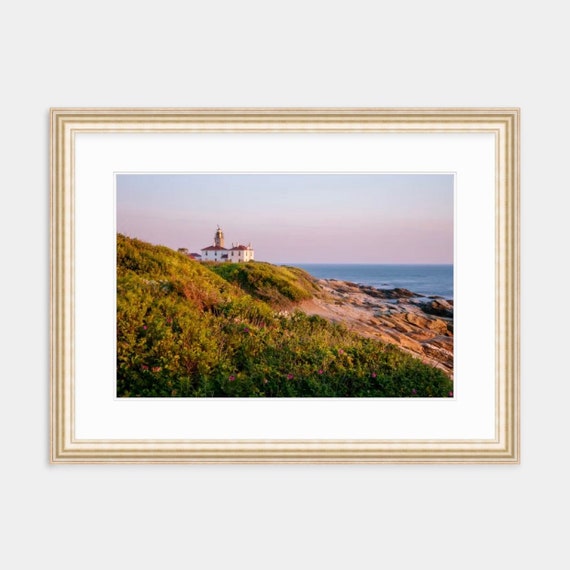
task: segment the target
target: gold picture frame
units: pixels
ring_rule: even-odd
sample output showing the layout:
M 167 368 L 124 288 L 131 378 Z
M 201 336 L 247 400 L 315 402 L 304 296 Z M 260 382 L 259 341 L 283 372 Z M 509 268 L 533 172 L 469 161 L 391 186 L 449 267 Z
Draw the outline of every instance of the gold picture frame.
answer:
M 51 294 L 50 301 L 51 323 L 50 397 L 51 411 L 51 462 L 56 463 L 519 463 L 519 179 L 520 111 L 515 108 L 471 108 L 241 109 L 125 109 L 56 108 L 51 110 Z M 388 438 L 344 439 L 168 439 L 78 438 L 76 432 L 77 409 L 75 395 L 75 351 L 82 341 L 75 328 L 75 266 L 76 244 L 75 210 L 76 188 L 76 137 L 81 134 L 216 133 L 485 133 L 493 137 L 495 157 L 494 273 L 495 277 L 494 326 L 494 437 L 482 439 L 392 439 Z

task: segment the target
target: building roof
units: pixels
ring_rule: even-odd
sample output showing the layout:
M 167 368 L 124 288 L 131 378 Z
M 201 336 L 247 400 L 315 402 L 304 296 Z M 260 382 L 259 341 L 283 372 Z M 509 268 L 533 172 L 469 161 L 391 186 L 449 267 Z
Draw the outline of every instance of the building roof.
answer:
M 201 249 L 201 251 L 227 251 L 227 249 L 223 247 L 222 247 L 211 245 L 212 246 L 208 246 Z
M 251 248 L 247 246 L 242 245 L 238 245 L 231 248 L 231 250 L 242 250 L 240 251 L 246 250 L 250 250 Z

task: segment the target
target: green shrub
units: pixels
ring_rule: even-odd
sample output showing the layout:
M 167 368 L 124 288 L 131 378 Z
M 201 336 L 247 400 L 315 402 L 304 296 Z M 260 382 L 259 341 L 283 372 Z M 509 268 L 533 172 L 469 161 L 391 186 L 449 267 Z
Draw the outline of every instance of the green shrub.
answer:
M 341 325 L 334 325 L 317 316 L 308 316 L 298 311 L 286 316 L 276 309 L 309 297 L 318 290 L 309 274 L 295 268 L 277 267 L 264 263 L 209 265 L 196 262 L 177 252 L 118 235 L 117 240 L 117 395 L 122 397 L 446 397 L 453 389 L 452 382 L 443 373 L 400 351 L 396 347 L 358 336 Z
M 226 280 L 237 285 L 242 289 L 257 298 L 267 302 L 276 307 L 288 306 L 299 301 L 311 298 L 318 289 L 310 275 L 301 269 L 277 266 L 261 262 L 251 262 L 247 263 L 226 263 L 210 265 L 208 267 Z

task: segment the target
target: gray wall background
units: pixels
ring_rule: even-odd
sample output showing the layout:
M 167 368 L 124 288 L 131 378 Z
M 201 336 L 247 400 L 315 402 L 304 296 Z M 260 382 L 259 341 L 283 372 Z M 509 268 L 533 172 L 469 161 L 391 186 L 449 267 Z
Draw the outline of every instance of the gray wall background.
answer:
M 510 1 L 310 2 L 109 2 L 89 4 L 56 0 L 48 3 L 14 3 L 4 6 L 0 38 L 2 121 L 0 132 L 2 179 L 0 198 L 2 256 L 0 346 L 2 464 L 0 565 L 6 568 L 310 568 L 506 568 L 527 567 L 560 568 L 568 564 L 564 527 L 569 506 L 566 414 L 569 391 L 566 277 L 567 250 L 569 91 L 566 80 L 569 43 L 562 3 L 549 0 L 536 4 Z M 522 462 L 521 466 L 54 466 L 48 465 L 48 109 L 52 106 L 516 106 L 522 107 L 522 371 Z

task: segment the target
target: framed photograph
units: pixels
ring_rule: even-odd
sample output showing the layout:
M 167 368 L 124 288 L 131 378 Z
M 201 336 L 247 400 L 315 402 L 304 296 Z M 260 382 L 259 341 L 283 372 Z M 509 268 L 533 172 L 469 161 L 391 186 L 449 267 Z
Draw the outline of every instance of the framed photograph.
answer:
M 51 110 L 51 461 L 57 463 L 519 463 L 519 110 L 510 108 L 428 109 L 72 109 Z

